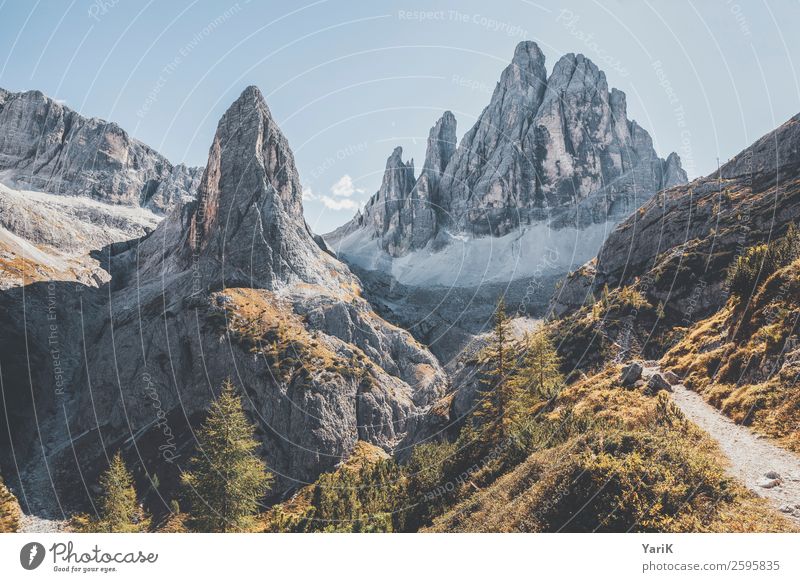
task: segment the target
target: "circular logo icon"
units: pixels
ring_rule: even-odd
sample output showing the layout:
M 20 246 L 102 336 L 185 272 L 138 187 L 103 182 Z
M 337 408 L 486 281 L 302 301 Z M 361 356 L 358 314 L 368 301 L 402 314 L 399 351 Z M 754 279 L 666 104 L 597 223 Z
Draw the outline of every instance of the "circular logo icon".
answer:
M 40 566 L 45 557 L 45 549 L 43 545 L 37 542 L 30 542 L 23 546 L 20 552 L 20 562 L 23 568 L 27 570 L 33 570 Z

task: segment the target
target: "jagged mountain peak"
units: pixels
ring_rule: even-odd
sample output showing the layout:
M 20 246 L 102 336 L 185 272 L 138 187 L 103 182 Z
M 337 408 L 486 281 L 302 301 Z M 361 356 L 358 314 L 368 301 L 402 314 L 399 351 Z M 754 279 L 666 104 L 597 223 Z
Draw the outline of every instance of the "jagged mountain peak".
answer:
M 523 280 L 532 276 L 557 278 L 595 254 L 609 230 L 661 189 L 687 182 L 677 154 L 660 159 L 648 132 L 628 117 L 625 92 L 610 87 L 603 71 L 585 55 L 572 53 L 559 58 L 548 76 L 544 56 L 534 41 L 519 43 L 510 62 L 504 69 L 487 106 L 456 147 L 455 118 L 445 113 L 430 132 L 425 164 L 415 184 L 397 179 L 400 160 L 384 177 L 382 187 L 366 204 L 363 214 L 327 236 L 328 244 L 348 263 L 359 268 L 364 281 L 373 270 L 377 281 L 390 277 L 410 288 L 463 287 Z M 544 248 L 557 249 L 557 259 L 543 257 Z M 407 324 L 417 324 L 411 315 Z
M 193 250 L 204 248 L 216 226 L 221 208 L 230 212 L 235 208 L 244 215 L 251 203 L 274 204 L 289 217 L 302 221 L 302 190 L 291 150 L 285 137 L 275 122 L 260 90 L 254 86 L 248 86 L 221 117 L 209 154 L 209 161 L 199 187 L 198 198 L 199 205 L 192 222 L 193 232 L 189 242 Z
M 319 285 L 334 292 L 357 287 L 357 282 L 348 269 L 325 252 L 314 238 L 303 217 L 302 189 L 291 148 L 271 114 L 262 94 L 256 86 L 246 88 L 221 117 L 209 153 L 207 166 L 199 185 L 197 202 L 184 212 L 171 214 L 145 242 L 141 274 L 145 277 L 167 272 L 184 271 L 191 268 L 203 277 L 203 287 L 240 286 L 275 289 L 297 282 Z
M 423 171 L 433 171 L 441 173 L 446 167 L 456 150 L 456 136 L 457 122 L 453 113 L 447 110 L 443 114 L 431 129 L 429 134 Z
M 560 88 L 567 90 L 581 89 L 586 86 L 594 86 L 599 91 L 608 92 L 606 75 L 592 60 L 581 53 L 566 53 L 554 65 L 548 85 L 552 85 L 556 80 Z
M 503 87 L 518 86 L 516 87 L 534 86 L 538 85 L 542 80 L 542 73 L 545 67 L 545 56 L 535 42 L 531 41 L 521 41 L 516 47 L 511 63 L 505 68 L 500 77 L 499 86 Z

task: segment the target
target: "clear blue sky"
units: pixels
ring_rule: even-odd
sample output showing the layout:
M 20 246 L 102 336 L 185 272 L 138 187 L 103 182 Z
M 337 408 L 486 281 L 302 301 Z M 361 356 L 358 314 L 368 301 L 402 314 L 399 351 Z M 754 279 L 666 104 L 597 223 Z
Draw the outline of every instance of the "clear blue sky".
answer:
M 427 131 L 443 111 L 450 108 L 457 116 L 460 137 L 484 107 L 499 76 L 520 39 L 536 40 L 547 56 L 548 70 L 564 52 L 582 52 L 605 70 L 610 84 L 628 93 L 629 114 L 653 134 L 658 153 L 680 152 L 690 176 L 704 175 L 764 133 L 800 111 L 800 83 L 792 56 L 800 56 L 800 2 L 743 0 L 557 2 L 519 0 L 446 2 L 406 0 L 398 2 L 315 1 L 283 2 L 181 0 L 166 2 L 123 0 L 0 0 L 0 86 L 10 90 L 40 89 L 84 114 L 112 120 L 177 163 L 204 164 L 218 118 L 247 84 L 258 84 L 294 149 L 303 184 L 312 193 L 305 202 L 307 219 L 316 232 L 325 232 L 346 221 L 379 184 L 386 158 L 397 144 L 421 167 Z

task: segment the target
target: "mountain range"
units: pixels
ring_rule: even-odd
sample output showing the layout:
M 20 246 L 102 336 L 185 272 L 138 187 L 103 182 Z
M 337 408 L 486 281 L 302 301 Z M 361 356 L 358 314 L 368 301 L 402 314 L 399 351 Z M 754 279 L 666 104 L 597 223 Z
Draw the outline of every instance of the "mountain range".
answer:
M 609 87 L 604 74 L 584 55 L 567 54 L 548 72 L 537 44 L 523 41 L 502 74 L 488 106 L 459 142 L 454 114 L 446 111 L 431 129 L 420 175 L 397 147 L 389 157 L 380 188 L 353 220 L 328 235 L 313 234 L 303 216 L 301 182 L 292 151 L 257 87 L 247 87 L 220 119 L 203 169 L 175 165 L 113 124 L 83 117 L 38 92 L 0 93 L 0 374 L 4 396 L 0 418 L 0 460 L 4 475 L 26 512 L 55 518 L 92 505 L 98 476 L 112 451 L 121 450 L 132 467 L 147 505 L 166 511 L 208 405 L 228 378 L 238 387 L 275 481 L 269 502 L 278 502 L 343 464 L 362 442 L 404 461 L 415 444 L 447 440 L 477 403 L 480 350 L 499 295 L 506 296 L 518 338 L 548 315 L 567 364 L 580 375 L 602 367 L 605 382 L 624 358 L 663 355 L 688 310 L 697 321 L 725 305 L 725 273 L 743 247 L 784 235 L 798 215 L 798 116 L 763 138 L 709 176 L 689 183 L 676 153 L 660 159 L 646 130 L 627 118 L 625 94 Z M 624 291 L 644 296 L 659 342 L 649 342 L 647 325 L 624 326 L 626 315 L 600 322 L 590 312 L 600 296 L 609 305 Z M 585 359 L 595 340 L 607 342 Z M 748 232 L 743 242 L 739 228 L 746 217 Z
M 473 298 L 504 293 L 510 306 L 532 316 L 542 316 L 557 280 L 593 256 L 616 224 L 662 189 L 686 183 L 687 177 L 675 152 L 659 159 L 648 132 L 627 117 L 626 94 L 609 87 L 604 73 L 584 55 L 568 54 L 559 59 L 548 76 L 543 53 L 534 42 L 522 42 L 517 46 L 511 63 L 504 69 L 487 107 L 457 145 L 455 116 L 446 111 L 429 133 L 425 162 L 419 176 L 415 176 L 413 161 L 403 162 L 401 148 L 396 148 L 388 159 L 380 188 L 350 222 L 324 237 L 329 246 L 359 274 L 380 314 L 405 326 L 446 362 L 456 356 L 470 336 L 483 330 L 492 312 L 473 307 Z

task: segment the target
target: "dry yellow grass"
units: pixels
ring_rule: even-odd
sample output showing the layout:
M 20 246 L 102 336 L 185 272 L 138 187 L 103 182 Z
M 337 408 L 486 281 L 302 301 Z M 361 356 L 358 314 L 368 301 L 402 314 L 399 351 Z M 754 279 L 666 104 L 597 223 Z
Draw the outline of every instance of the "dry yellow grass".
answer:
M 7 488 L 0 478 L 0 533 L 12 533 L 18 531 L 21 514 L 21 510 L 16 498 Z
M 733 299 L 721 310 L 690 328 L 684 337 L 661 359 L 664 367 L 677 373 L 688 387 L 698 392 L 710 403 L 736 422 L 752 426 L 754 430 L 776 439 L 782 446 L 800 452 L 800 389 L 797 384 L 800 373 L 800 344 L 797 340 L 800 309 L 797 299 L 800 295 L 800 260 L 791 265 L 779 270 L 764 283 L 750 304 L 746 306 Z
M 493 532 L 578 531 L 687 531 L 748 532 L 797 531 L 792 524 L 763 501 L 725 475 L 720 460 L 723 456 L 714 442 L 680 415 L 665 419 L 657 397 L 646 396 L 640 388 L 623 388 L 618 384 L 619 366 L 609 365 L 599 373 L 579 380 L 561 392 L 554 416 L 569 408 L 573 415 L 593 419 L 592 428 L 557 445 L 533 453 L 522 463 L 484 488 L 467 497 L 435 521 L 427 531 Z
M 224 323 L 231 336 L 253 352 L 264 354 L 275 374 L 287 381 L 298 372 L 323 371 L 343 375 L 356 375 L 368 364 L 362 352 L 353 346 L 349 346 L 354 355 L 352 360 L 347 359 L 332 348 L 324 334 L 307 330 L 302 318 L 294 312 L 292 304 L 267 290 L 247 288 L 230 288 L 212 295 L 212 303 L 223 306 L 220 315 L 220 323 Z

